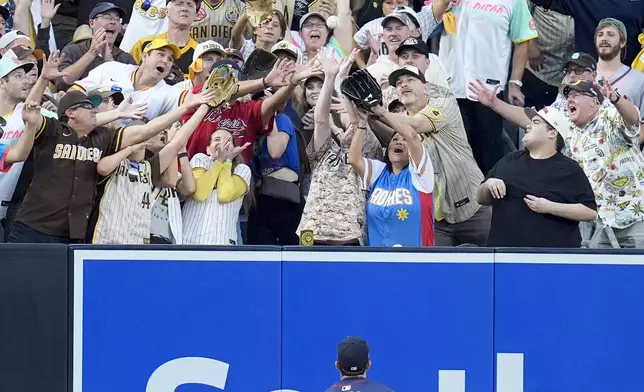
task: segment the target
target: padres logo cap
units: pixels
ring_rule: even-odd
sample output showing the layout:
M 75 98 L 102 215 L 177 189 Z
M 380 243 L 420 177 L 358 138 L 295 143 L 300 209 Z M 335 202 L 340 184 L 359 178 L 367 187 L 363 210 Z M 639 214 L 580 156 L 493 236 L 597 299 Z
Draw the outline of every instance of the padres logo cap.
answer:
M 212 40 L 208 40 L 199 44 L 196 48 L 193 54 L 193 62 L 200 58 L 203 54 L 211 52 L 218 53 L 225 57 L 226 52 L 223 46 L 217 42 Z
M 274 54 L 281 52 L 287 53 L 298 60 L 300 53 L 299 49 L 292 43 L 287 41 L 281 41 L 274 44 L 270 51 Z

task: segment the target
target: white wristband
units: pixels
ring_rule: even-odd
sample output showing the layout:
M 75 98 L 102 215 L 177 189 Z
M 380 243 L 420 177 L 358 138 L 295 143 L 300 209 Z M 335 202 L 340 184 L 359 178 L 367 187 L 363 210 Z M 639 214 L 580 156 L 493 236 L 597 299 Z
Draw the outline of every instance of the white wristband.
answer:
M 509 83 L 512 83 L 520 87 L 523 87 L 523 85 L 522 81 L 518 80 L 510 80 Z

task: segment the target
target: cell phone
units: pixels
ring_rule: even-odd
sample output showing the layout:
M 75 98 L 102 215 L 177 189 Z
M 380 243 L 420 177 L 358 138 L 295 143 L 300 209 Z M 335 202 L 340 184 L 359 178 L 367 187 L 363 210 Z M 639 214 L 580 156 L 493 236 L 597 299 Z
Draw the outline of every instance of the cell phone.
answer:
M 381 43 L 381 47 L 380 54 L 383 55 L 388 55 L 388 49 L 387 45 L 383 42 Z

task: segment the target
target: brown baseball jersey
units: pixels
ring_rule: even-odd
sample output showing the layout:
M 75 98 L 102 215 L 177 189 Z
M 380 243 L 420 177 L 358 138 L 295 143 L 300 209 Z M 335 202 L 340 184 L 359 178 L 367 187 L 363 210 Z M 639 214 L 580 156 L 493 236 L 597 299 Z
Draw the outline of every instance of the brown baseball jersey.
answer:
M 36 132 L 33 152 L 34 156 L 34 177 L 16 219 L 31 228 L 45 234 L 66 237 L 76 241 L 85 239 L 89 216 L 95 201 L 96 185 L 98 176 L 96 168 L 98 162 L 105 155 L 113 154 L 119 150 L 123 128 L 115 130 L 99 127 L 86 136 L 80 136 L 66 124 L 55 119 L 43 117 L 42 127 Z

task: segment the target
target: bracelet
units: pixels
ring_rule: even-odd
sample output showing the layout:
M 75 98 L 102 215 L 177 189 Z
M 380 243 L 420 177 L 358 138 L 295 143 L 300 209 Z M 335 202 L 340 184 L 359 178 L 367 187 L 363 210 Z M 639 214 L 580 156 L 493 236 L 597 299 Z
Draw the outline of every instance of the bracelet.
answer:
M 518 80 L 509 80 L 509 83 L 512 83 L 518 86 L 519 87 L 523 87 L 523 85 L 522 81 Z
M 265 77 L 263 77 L 262 80 L 263 88 L 265 89 L 269 87 L 267 86 L 265 81 Z
M 186 152 L 182 152 L 177 155 L 178 159 L 187 158 L 189 157 L 189 154 Z
M 621 98 L 621 94 L 617 93 L 616 92 L 617 97 L 616 100 L 610 102 L 614 105 L 615 105 L 619 102 Z

